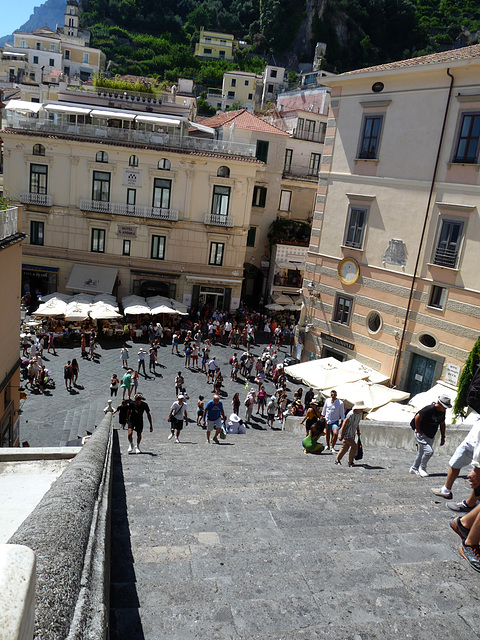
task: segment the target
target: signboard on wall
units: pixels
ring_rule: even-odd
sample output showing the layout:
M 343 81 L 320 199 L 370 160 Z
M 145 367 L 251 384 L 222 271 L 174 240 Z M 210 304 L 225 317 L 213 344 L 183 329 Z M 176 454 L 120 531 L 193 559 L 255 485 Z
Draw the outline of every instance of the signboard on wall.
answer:
M 446 367 L 446 373 L 445 371 L 444 381 L 449 384 L 453 386 L 457 386 L 461 368 L 460 366 L 452 363 L 448 363 Z
M 333 343 L 348 349 L 353 350 L 354 350 L 355 346 L 354 344 L 344 340 L 328 334 L 326 334 L 322 332 L 321 335 L 322 340 L 326 340 Z
M 182 301 L 185 306 L 190 307 L 191 307 L 192 301 L 192 295 L 190 294 L 185 294 L 184 292 L 183 296 Z
M 230 304 L 230 310 L 232 310 L 233 311 L 238 309 L 240 305 L 240 298 L 232 298 Z
M 137 227 L 132 225 L 128 225 L 120 224 L 118 225 L 117 226 L 117 235 L 121 237 L 130 238 L 137 238 Z
M 130 167 L 124 169 L 123 181 L 122 185 L 129 187 L 141 187 L 141 174 L 140 170 L 134 169 Z

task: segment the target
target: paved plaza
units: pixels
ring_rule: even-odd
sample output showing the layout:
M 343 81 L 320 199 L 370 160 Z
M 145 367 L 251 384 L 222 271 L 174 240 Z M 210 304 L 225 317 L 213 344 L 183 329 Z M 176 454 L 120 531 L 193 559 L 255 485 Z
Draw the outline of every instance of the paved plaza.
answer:
M 450 513 L 441 499 L 431 494 L 430 487 L 442 485 L 448 465 L 448 455 L 435 456 L 429 464 L 430 477 L 425 479 L 407 474 L 413 452 L 365 446 L 365 458 L 356 468 L 336 467 L 331 455 L 311 456 L 302 454 L 301 437 L 279 430 L 260 430 L 261 422 L 243 435 L 230 435 L 219 445 L 207 445 L 204 430 L 192 423 L 183 431 L 181 445 L 168 440 L 167 412 L 174 398 L 175 372 L 184 371 L 183 359 L 164 347 L 159 352 L 158 375 L 139 384 L 153 412 L 154 432 L 145 431 L 141 455 L 127 455 L 126 431 L 115 430 L 112 535 L 111 640 L 298 640 L 321 639 L 364 640 L 402 638 L 434 640 L 453 637 L 457 640 L 477 639 L 480 590 L 479 577 L 458 554 L 459 537 L 449 529 Z M 80 352 L 62 347 L 49 363 L 58 382 L 50 397 L 30 394 L 24 406 L 22 436 L 35 446 L 62 444 L 101 420 L 108 396 L 110 374 L 122 374 L 119 343 L 99 347 L 97 362 L 80 361 L 79 393 L 66 392 L 61 376 L 64 362 Z M 240 390 L 243 402 L 245 382 L 230 383 L 227 363 L 232 350 L 218 346 L 212 349 L 224 373 L 227 397 L 223 398 L 228 414 L 233 390 Z M 203 374 L 186 371 L 185 379 L 193 419 L 198 394 L 212 397 Z M 454 486 L 456 499 L 464 498 L 468 491 L 464 473 Z M 139 343 L 129 353 L 137 354 Z

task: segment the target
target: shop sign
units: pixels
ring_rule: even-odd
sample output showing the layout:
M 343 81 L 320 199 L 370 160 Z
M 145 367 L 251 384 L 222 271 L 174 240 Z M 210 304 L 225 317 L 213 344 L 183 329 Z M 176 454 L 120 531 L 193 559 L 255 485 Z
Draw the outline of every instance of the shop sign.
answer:
M 443 381 L 456 387 L 457 386 L 461 368 L 460 366 L 452 363 L 448 363 L 446 369 L 445 377 Z
M 137 187 L 141 186 L 141 174 L 140 170 L 129 168 L 125 168 L 123 178 L 123 185 L 129 187 Z
M 136 226 L 120 224 L 118 225 L 117 226 L 117 235 L 121 237 L 132 238 L 137 238 L 137 228 Z
M 355 346 L 353 343 L 349 343 L 349 342 L 322 332 L 320 337 L 324 340 L 326 340 L 335 344 L 351 350 L 354 350 Z

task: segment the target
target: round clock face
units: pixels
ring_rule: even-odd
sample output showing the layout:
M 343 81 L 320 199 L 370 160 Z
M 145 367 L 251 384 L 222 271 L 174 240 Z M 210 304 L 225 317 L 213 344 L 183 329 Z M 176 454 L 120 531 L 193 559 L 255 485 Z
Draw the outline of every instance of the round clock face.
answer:
M 338 274 L 341 280 L 344 284 L 349 285 L 354 284 L 358 280 L 360 273 L 360 269 L 357 261 L 352 258 L 345 258 L 341 260 L 338 266 Z

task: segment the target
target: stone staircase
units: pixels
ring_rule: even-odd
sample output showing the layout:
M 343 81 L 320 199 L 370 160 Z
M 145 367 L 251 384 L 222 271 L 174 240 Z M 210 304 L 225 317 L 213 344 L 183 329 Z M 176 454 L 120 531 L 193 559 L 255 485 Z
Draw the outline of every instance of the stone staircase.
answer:
M 64 446 L 69 442 L 74 442 L 78 440 L 78 436 L 83 437 L 87 435 L 87 431 L 93 432 L 95 426 L 99 424 L 104 416 L 103 410 L 106 405 L 105 399 L 101 398 L 96 400 L 92 400 L 77 407 L 67 410 L 64 421 L 62 435 L 58 446 Z

